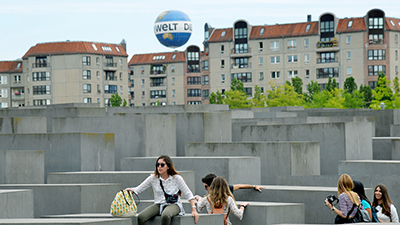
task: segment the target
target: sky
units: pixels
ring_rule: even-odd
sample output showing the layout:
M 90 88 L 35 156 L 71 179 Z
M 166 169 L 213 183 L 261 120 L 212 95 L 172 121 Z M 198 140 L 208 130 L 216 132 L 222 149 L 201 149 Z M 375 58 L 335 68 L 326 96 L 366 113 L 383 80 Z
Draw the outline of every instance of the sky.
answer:
M 0 61 L 4 61 L 20 59 L 30 48 L 38 43 L 67 41 L 65 40 L 110 43 L 118 44 L 124 39 L 127 44 L 128 61 L 134 54 L 179 51 L 184 51 L 188 45 L 197 45 L 202 50 L 204 24 L 208 23 L 215 28 L 223 28 L 232 27 L 234 22 L 240 19 L 246 20 L 250 25 L 279 24 L 306 22 L 308 14 L 312 15 L 312 21 L 317 21 L 320 15 L 327 12 L 331 12 L 339 18 L 365 16 L 369 10 L 376 8 L 382 9 L 388 17 L 400 18 L 400 5 L 398 0 L 352 0 L 336 0 L 332 1 L 310 0 L 205 0 L 198 1 L 184 0 L 73 0 L 0 0 Z M 158 15 L 167 10 L 178 10 L 187 14 L 191 20 L 193 29 L 191 37 L 185 45 L 176 49 L 167 48 L 160 44 L 154 34 L 154 23 Z

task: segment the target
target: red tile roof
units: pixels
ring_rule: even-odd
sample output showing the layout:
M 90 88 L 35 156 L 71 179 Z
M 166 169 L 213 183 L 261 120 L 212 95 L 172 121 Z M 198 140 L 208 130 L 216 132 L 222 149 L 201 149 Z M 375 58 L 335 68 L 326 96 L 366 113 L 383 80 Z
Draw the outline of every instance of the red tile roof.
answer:
M 123 45 L 117 44 L 100 43 L 92 42 L 75 41 L 71 42 L 67 41 L 68 42 L 57 42 L 41 43 L 37 44 L 29 49 L 27 53 L 23 57 L 24 59 L 31 56 L 55 55 L 60 54 L 72 54 L 85 53 L 106 55 L 121 56 L 128 56 L 128 55 L 122 46 Z M 110 51 L 106 51 L 101 47 L 105 47 L 112 50 Z M 96 46 L 97 50 L 92 46 L 94 45 Z M 118 53 L 117 47 L 120 51 Z
M 283 24 L 270 25 L 258 26 L 254 26 L 251 31 L 249 39 L 270 38 L 287 37 L 291 37 L 309 35 L 318 35 L 318 22 L 307 22 L 305 23 Z M 262 35 L 260 35 L 260 30 L 264 27 L 264 31 Z M 308 31 L 306 31 L 307 24 L 311 26 L 310 27 Z
M 232 28 L 224 28 L 222 29 L 214 29 L 209 39 L 209 42 L 221 42 L 228 41 L 233 39 L 233 33 Z M 221 34 L 225 31 L 225 34 L 222 38 Z
M 362 18 L 351 18 L 339 19 L 338 25 L 336 31 L 338 33 L 355 32 L 362 31 L 366 31 L 367 29 L 367 27 L 365 23 L 364 17 L 360 17 Z M 349 27 L 348 26 L 349 21 L 353 21 L 352 25 L 353 26 Z
M 17 73 L 22 73 L 23 68 L 22 67 L 22 61 L 0 61 L 0 73 L 6 73 L 10 72 Z M 18 66 L 19 63 L 19 68 Z
M 157 53 L 143 54 L 139 54 L 133 55 L 130 61 L 129 60 L 129 65 L 151 64 L 154 63 L 168 63 L 181 62 L 185 62 L 186 60 L 185 56 L 185 52 L 166 52 L 162 53 Z M 165 58 L 160 60 L 153 60 L 154 56 L 165 56 Z M 176 55 L 175 59 L 171 59 L 175 53 Z
M 386 23 L 386 28 L 387 30 L 400 31 L 400 19 L 398 18 L 391 18 L 385 17 Z M 393 27 L 392 23 L 389 21 L 393 21 L 394 25 Z

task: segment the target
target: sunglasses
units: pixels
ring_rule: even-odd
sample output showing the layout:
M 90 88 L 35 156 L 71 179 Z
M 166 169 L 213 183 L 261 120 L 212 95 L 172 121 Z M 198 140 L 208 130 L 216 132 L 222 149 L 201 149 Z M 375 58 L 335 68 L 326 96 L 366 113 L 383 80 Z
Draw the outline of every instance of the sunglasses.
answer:
M 167 164 L 163 163 L 156 163 L 156 166 L 157 168 L 161 166 L 162 167 L 163 167 Z

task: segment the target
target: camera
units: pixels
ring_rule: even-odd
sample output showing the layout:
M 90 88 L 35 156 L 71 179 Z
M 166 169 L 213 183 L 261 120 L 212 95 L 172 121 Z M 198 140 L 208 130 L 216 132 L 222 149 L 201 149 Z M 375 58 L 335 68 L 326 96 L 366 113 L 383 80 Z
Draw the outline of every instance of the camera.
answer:
M 166 193 L 165 194 L 164 193 L 165 197 L 167 203 L 171 203 L 172 204 L 177 202 L 178 200 L 179 195 L 177 194 L 170 195 Z
M 326 197 L 328 198 L 327 199 L 330 204 L 333 204 L 334 201 L 338 201 L 337 197 L 334 195 L 330 195 Z

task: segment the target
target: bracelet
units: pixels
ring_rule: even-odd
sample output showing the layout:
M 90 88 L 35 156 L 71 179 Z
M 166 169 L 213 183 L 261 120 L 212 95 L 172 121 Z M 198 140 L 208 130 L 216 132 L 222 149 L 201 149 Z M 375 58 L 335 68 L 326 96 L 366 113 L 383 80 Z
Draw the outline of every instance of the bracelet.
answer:
M 196 208 L 196 206 L 192 206 L 192 208 Z
M 332 208 L 332 211 L 336 210 L 335 209 L 334 205 Z
M 247 206 L 243 205 L 240 205 L 240 207 L 244 207 L 246 209 Z

